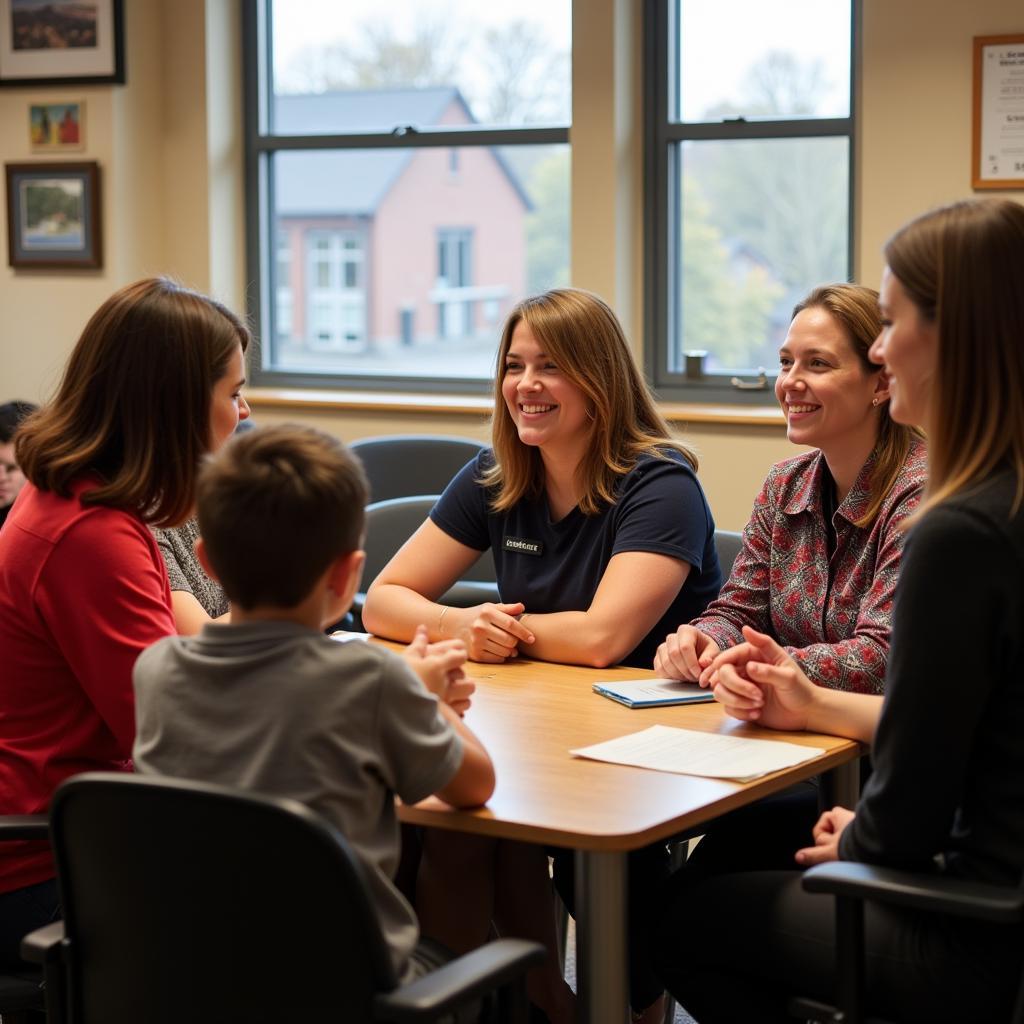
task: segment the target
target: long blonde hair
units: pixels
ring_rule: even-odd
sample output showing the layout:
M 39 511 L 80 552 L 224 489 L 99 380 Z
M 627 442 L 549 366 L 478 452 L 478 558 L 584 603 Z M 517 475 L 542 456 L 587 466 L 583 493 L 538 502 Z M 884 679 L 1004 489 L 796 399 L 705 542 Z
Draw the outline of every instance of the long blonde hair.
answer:
M 1024 233 L 1024 207 L 1005 198 L 957 202 L 920 216 L 897 231 L 883 247 L 887 263 L 924 320 L 937 326 L 938 346 L 932 421 L 928 423 L 929 469 L 925 497 L 918 514 L 979 484 L 1005 464 L 1015 471 L 1017 483 L 1014 512 L 1024 500 Z
M 868 351 L 882 329 L 878 305 L 878 291 L 855 284 L 839 283 L 817 287 L 793 309 L 793 318 L 806 309 L 819 308 L 828 312 L 844 331 L 867 373 L 877 373 L 882 368 L 869 359 Z M 854 524 L 866 529 L 873 523 L 902 470 L 914 441 L 924 435 L 917 428 L 896 423 L 889 414 L 888 401 L 877 410 L 877 439 L 875 447 L 875 461 L 869 487 L 870 500 L 864 515 Z
M 514 330 L 520 322 L 525 322 L 536 340 L 566 378 L 584 395 L 593 424 L 585 456 L 577 469 L 577 483 L 583 490 L 578 507 L 589 516 L 615 501 L 615 485 L 644 454 L 665 458 L 669 449 L 679 452 L 695 471 L 698 459 L 685 445 L 673 439 L 634 360 L 615 314 L 600 297 L 579 289 L 556 289 L 518 303 L 505 322 L 498 353 L 492 435 L 495 464 L 484 474 L 481 483 L 495 491 L 490 507 L 497 512 L 509 509 L 525 497 L 539 496 L 544 486 L 544 471 L 539 449 L 523 444 L 501 393 L 506 361 Z

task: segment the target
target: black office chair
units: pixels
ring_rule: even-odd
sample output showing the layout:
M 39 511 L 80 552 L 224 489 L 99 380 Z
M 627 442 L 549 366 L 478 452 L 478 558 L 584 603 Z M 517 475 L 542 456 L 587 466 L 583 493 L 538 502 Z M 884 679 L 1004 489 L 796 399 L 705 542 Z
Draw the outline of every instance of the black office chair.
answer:
M 832 862 L 809 869 L 803 876 L 803 888 L 809 892 L 834 894 L 836 898 L 837 1008 L 810 999 L 798 998 L 791 1001 L 790 1012 L 794 1017 L 826 1024 L 887 1024 L 880 1019 L 865 1016 L 863 923 L 864 900 L 869 900 L 895 906 L 1019 927 L 1024 920 L 1024 887 L 1010 888 L 847 862 Z M 1024 980 L 1022 976 L 1010 1024 L 1024 1024 Z
M 44 1020 L 44 988 L 42 971 L 26 966 L 24 970 L 13 970 L 0 975 L 0 1016 L 5 1024 L 19 1024 Z M 44 815 L 0 815 L 0 842 L 48 839 L 48 818 Z
M 375 502 L 366 508 L 366 562 L 363 573 L 363 587 L 368 587 L 396 552 L 424 521 L 437 500 L 437 495 L 420 495 Z M 496 581 L 496 573 L 491 551 L 487 550 L 457 583 L 439 599 L 442 604 L 457 607 L 468 607 L 485 602 L 498 602 L 500 598 Z M 365 590 L 356 595 L 351 612 L 355 628 L 361 629 L 361 614 L 365 599 Z
M 497 1021 L 526 1020 L 525 970 L 544 957 L 540 945 L 516 940 L 494 942 L 410 984 L 399 987 L 359 863 L 340 834 L 304 805 L 197 782 L 111 773 L 91 773 L 72 778 L 57 789 L 51 809 L 52 834 L 65 919 L 62 929 L 46 928 L 27 937 L 22 947 L 29 958 L 59 960 L 65 971 L 64 1017 L 49 1024 L 140 1024 L 194 1024 L 367 1021 L 427 1021 L 486 997 Z
M 370 502 L 379 502 L 399 497 L 441 493 L 459 470 L 486 446 L 480 442 L 466 438 L 440 435 L 394 435 L 360 439 L 353 442 L 349 449 L 362 460 L 370 485 Z
M 733 564 L 742 547 L 743 537 L 742 533 L 738 532 L 716 529 L 714 533 L 714 541 L 721 569 L 723 582 L 730 576 Z

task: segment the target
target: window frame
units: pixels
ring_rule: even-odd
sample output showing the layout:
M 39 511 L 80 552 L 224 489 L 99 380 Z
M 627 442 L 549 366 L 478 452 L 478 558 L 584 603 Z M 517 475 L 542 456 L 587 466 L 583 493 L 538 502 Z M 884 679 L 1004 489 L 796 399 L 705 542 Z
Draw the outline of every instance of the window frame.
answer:
M 755 384 L 757 368 L 708 373 L 700 380 L 688 379 L 683 372 L 669 370 L 669 339 L 679 337 L 680 297 L 672 291 L 671 282 L 677 279 L 681 247 L 681 223 L 679 207 L 679 144 L 688 141 L 721 141 L 845 137 L 848 141 L 848 276 L 852 281 L 855 266 L 856 112 L 862 0 L 851 0 L 850 114 L 844 118 L 809 118 L 745 121 L 741 118 L 716 122 L 681 122 L 675 109 L 679 94 L 679 54 L 675 53 L 681 0 L 645 0 L 643 32 L 644 82 L 643 90 L 644 126 L 644 365 L 648 379 L 660 397 L 667 400 L 735 405 L 774 404 L 774 368 L 766 368 L 764 386 L 745 390 L 731 383 L 736 379 Z
M 363 391 L 441 391 L 457 394 L 488 394 L 493 389 L 493 377 L 477 378 L 434 376 L 426 378 L 379 371 L 343 373 L 282 370 L 264 366 L 264 351 L 277 345 L 274 300 L 277 283 L 277 259 L 271 203 L 274 194 L 273 155 L 280 152 L 352 149 L 386 149 L 449 148 L 455 151 L 465 148 L 550 145 L 570 145 L 570 125 L 559 126 L 418 128 L 398 125 L 389 130 L 307 135 L 275 135 L 269 120 L 272 103 L 272 0 L 242 0 L 243 88 L 246 235 L 247 309 L 256 342 L 249 375 L 254 386 L 276 388 Z M 292 296 L 293 307 L 303 297 Z

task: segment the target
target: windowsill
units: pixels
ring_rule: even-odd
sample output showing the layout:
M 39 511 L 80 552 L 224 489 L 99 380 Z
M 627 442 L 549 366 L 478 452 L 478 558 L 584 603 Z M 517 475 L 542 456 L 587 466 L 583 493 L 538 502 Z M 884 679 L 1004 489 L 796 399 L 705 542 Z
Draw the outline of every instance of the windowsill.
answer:
M 373 411 L 407 413 L 434 413 L 450 415 L 488 415 L 493 407 L 493 398 L 485 396 L 420 393 L 318 390 L 279 388 L 250 388 L 244 393 L 248 403 L 255 408 L 289 408 L 337 411 Z M 767 427 L 780 427 L 785 423 L 782 411 L 776 406 L 749 406 L 671 402 L 658 403 L 660 411 L 670 422 Z

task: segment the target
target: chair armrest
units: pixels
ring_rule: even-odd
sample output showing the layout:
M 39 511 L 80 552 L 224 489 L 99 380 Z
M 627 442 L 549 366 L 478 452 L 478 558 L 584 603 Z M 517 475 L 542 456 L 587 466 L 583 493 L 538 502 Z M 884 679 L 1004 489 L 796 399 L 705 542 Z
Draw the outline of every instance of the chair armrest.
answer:
M 392 992 L 377 995 L 374 1000 L 374 1013 L 377 1020 L 395 1022 L 417 1021 L 427 1014 L 434 1015 L 449 1011 L 508 983 L 545 958 L 544 947 L 536 943 L 515 939 L 502 939 L 487 944 Z
M 803 876 L 803 887 L 807 892 L 829 893 L 922 910 L 989 921 L 994 923 L 1011 924 L 1024 920 L 1024 890 L 968 881 L 936 875 L 927 875 L 851 862 L 831 862 L 808 869 Z
M 28 962 L 46 965 L 59 961 L 64 940 L 64 921 L 56 921 L 50 924 L 37 929 L 24 936 L 21 941 L 21 956 Z
M 48 816 L 44 814 L 37 815 L 0 815 L 0 841 L 27 840 L 49 840 Z
M 67 946 L 63 921 L 57 921 L 35 930 L 22 938 L 20 948 L 21 956 L 28 962 L 43 965 L 45 1016 L 47 1024 L 67 1024 L 69 1017 L 67 998 L 68 993 L 66 952 Z

